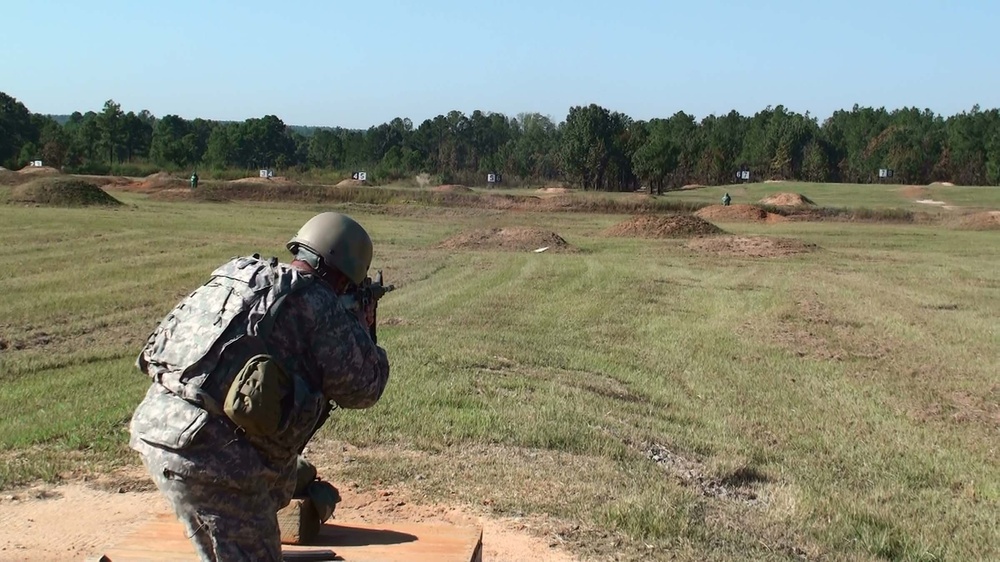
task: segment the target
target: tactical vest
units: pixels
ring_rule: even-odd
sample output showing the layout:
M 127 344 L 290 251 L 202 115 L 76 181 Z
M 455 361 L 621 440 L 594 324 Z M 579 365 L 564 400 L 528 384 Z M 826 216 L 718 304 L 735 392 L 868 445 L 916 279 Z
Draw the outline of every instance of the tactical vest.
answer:
M 268 353 L 266 342 L 281 304 L 288 295 L 312 283 L 314 278 L 286 264 L 279 264 L 276 259 L 266 261 L 255 256 L 236 258 L 216 269 L 209 280 L 183 300 L 166 316 L 152 333 L 137 360 L 136 366 L 169 391 L 217 416 L 225 417 L 222 402 L 235 376 L 251 358 Z M 326 401 L 321 394 L 312 390 L 300 375 L 286 371 L 294 385 L 288 415 L 276 434 L 268 436 L 244 435 L 269 460 L 279 463 L 288 462 L 302 449 L 323 412 Z

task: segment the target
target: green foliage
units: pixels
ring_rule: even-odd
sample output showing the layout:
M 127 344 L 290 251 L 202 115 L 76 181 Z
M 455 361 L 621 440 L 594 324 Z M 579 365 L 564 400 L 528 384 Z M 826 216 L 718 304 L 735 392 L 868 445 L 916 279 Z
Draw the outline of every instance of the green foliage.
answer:
M 0 91 L 0 164 L 9 167 L 19 167 L 15 158 L 23 154 L 23 145 L 36 142 L 38 138 L 38 129 L 32 122 L 29 110 L 20 101 Z
M 272 168 L 280 175 L 328 174 L 332 171 L 367 171 L 370 183 L 407 182 L 421 172 L 451 178 L 448 182 L 485 186 L 488 172 L 502 173 L 506 186 L 565 180 L 587 190 L 631 191 L 643 185 L 660 192 L 688 184 L 722 185 L 732 182 L 736 171 L 747 166 L 753 178 L 850 183 L 876 183 L 879 168 L 894 169 L 893 182 L 911 184 L 949 181 L 965 185 L 1000 185 L 1000 112 L 977 107 L 946 119 L 927 110 L 858 107 L 837 111 L 821 123 L 808 113 L 799 114 L 779 105 L 745 116 L 734 111 L 697 120 L 681 111 L 665 119 L 639 121 L 595 104 L 570 107 L 564 123 L 536 113 L 522 113 L 512 118 L 498 113 L 450 111 L 417 124 L 401 116 L 364 130 L 289 126 L 274 114 L 238 122 L 219 122 L 168 115 L 158 119 L 147 111 L 125 113 L 114 100 L 107 100 L 99 113 L 91 111 L 55 118 L 33 114 L 11 97 L 0 94 L 0 161 L 14 168 L 39 157 L 48 165 L 78 170 L 96 170 L 124 163 L 152 163 L 166 170 L 209 168 L 243 176 L 254 175 L 259 168 Z

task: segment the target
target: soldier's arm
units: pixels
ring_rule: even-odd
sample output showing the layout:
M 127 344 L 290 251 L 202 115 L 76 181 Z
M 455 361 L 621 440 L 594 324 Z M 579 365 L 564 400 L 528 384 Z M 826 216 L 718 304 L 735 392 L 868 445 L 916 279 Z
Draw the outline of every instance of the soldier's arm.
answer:
M 322 376 L 322 390 L 327 399 L 332 400 L 340 407 L 350 409 L 369 408 L 380 399 L 389 378 L 389 364 L 385 350 L 375 344 L 366 329 L 352 312 L 346 310 L 331 293 L 318 301 L 314 298 L 307 299 L 314 305 L 315 322 L 310 333 L 312 341 L 309 350 Z

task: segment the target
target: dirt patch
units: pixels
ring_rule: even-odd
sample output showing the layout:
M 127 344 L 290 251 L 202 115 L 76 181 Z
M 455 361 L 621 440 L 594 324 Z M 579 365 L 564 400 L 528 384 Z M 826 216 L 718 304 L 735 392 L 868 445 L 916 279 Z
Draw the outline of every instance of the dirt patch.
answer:
M 706 187 L 706 186 L 699 184 L 689 184 L 684 186 L 683 186 L 679 189 L 684 190 L 691 190 L 698 189 Z
M 82 483 L 54 486 L 43 486 L 7 492 L 0 499 L 0 560 L 36 561 L 89 559 L 95 557 L 144 523 L 161 515 L 173 513 L 158 491 L 131 492 L 121 488 L 109 490 Z M 399 489 L 360 490 L 353 486 L 338 486 L 342 499 L 330 523 L 353 521 L 390 525 L 396 522 L 446 523 L 456 525 L 479 525 L 483 530 L 483 557 L 484 561 L 507 560 L 536 560 L 544 562 L 571 562 L 577 559 L 560 549 L 550 546 L 550 541 L 531 532 L 522 519 L 488 517 L 459 506 L 415 503 L 409 495 Z M 78 518 L 72 514 L 86 514 Z
M 692 240 L 687 245 L 690 249 L 703 252 L 735 257 L 761 257 L 766 258 L 787 256 L 811 252 L 818 250 L 818 246 L 795 239 L 789 238 L 754 236 L 723 236 Z
M 481 229 L 462 233 L 444 240 L 438 247 L 450 249 L 493 250 L 518 251 L 537 251 L 545 248 L 545 252 L 573 252 L 577 250 L 556 233 L 535 228 L 515 227 L 501 228 Z
M 697 216 L 691 215 L 637 215 L 630 219 L 616 225 L 605 231 L 605 235 L 620 237 L 655 238 L 683 238 L 695 236 L 708 236 L 726 234 L 723 230 L 711 223 Z
M 953 187 L 955 184 L 951 182 L 934 182 L 929 185 L 934 186 L 938 186 Z
M 921 421 L 935 420 L 962 423 L 970 423 L 1000 428 L 1000 404 L 994 399 L 1000 392 L 1000 387 L 994 387 L 991 392 L 992 396 L 977 396 L 965 391 L 956 391 L 949 394 L 940 396 L 939 399 L 914 414 L 915 418 Z
M 812 292 L 794 298 L 793 302 L 785 303 L 783 311 L 779 314 L 774 329 L 761 333 L 758 322 L 745 322 L 738 331 L 754 339 L 761 339 L 771 345 L 776 345 L 803 359 L 826 361 L 870 361 L 879 360 L 897 352 L 898 343 L 885 334 L 873 334 L 865 324 L 845 316 L 843 311 L 827 305 L 818 294 Z
M 811 206 L 816 204 L 807 197 L 801 194 L 795 193 L 775 193 L 760 200 L 759 203 L 776 206 Z
M 467 186 L 455 184 L 446 184 L 444 185 L 440 185 L 430 189 L 431 191 L 441 193 L 470 193 L 474 191 Z
M 698 460 L 686 457 L 658 444 L 652 444 L 646 448 L 645 453 L 648 458 L 663 468 L 683 485 L 696 489 L 704 496 L 722 499 L 740 501 L 752 505 L 760 502 L 755 485 L 769 482 L 765 476 L 752 467 L 740 467 L 723 476 L 712 476 L 706 466 Z
M 920 199 L 925 197 L 929 194 L 929 190 L 927 187 L 919 186 L 905 186 L 898 190 L 901 195 L 909 199 Z
M 741 204 L 727 206 L 721 205 L 714 205 L 701 209 L 695 213 L 695 215 L 707 220 L 731 221 L 736 222 L 758 222 L 767 223 L 782 222 L 786 220 L 783 216 L 768 212 L 756 206 Z
M 120 206 L 122 203 L 104 191 L 94 183 L 80 179 L 68 178 L 41 178 L 12 189 L 9 202 L 19 204 L 32 204 L 62 207 L 99 206 Z
M 1000 230 L 1000 211 L 987 211 L 966 215 L 958 219 L 957 224 L 957 229 L 970 230 Z
M 56 168 L 47 166 L 33 167 L 29 166 L 21 169 L 17 172 L 21 174 L 38 175 L 50 175 L 61 174 L 61 171 Z
M 569 188 L 563 187 L 543 187 L 536 190 L 540 193 L 551 194 L 566 194 L 573 193 L 574 190 Z

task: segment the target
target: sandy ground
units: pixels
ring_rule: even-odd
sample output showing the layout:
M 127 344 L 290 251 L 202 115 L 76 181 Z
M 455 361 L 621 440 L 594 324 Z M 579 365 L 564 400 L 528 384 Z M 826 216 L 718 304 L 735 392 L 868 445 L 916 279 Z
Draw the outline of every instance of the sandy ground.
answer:
M 55 486 L 39 486 L 0 493 L 0 561 L 94 560 L 107 548 L 150 518 L 163 513 L 170 513 L 170 508 L 157 492 L 106 491 L 86 483 L 77 482 Z M 344 500 L 337 508 L 334 520 L 391 523 L 395 521 L 448 523 L 458 525 L 479 525 L 483 530 L 483 561 L 514 560 L 533 560 L 543 562 L 570 562 L 578 560 L 558 548 L 558 540 L 533 531 L 533 525 L 525 520 L 487 518 L 453 506 L 412 504 L 402 492 L 387 490 L 357 492 L 348 488 L 340 490 Z

